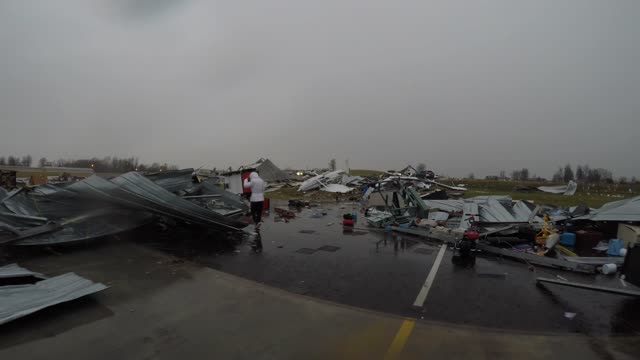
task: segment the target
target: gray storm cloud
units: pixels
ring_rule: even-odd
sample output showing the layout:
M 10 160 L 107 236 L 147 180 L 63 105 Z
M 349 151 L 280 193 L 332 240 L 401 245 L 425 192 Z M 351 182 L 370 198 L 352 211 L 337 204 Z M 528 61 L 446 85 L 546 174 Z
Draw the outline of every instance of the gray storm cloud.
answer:
M 310 1 L 288 0 L 254 1 L 14 1 L 0 1 L 0 117 L 0 155 L 27 154 L 52 158 L 137 155 L 145 162 L 162 161 L 188 166 L 235 166 L 270 156 L 279 166 L 306 167 L 323 166 L 333 157 L 341 164 L 347 157 L 352 168 L 395 168 L 423 161 L 438 172 L 453 175 L 488 175 L 525 166 L 538 175 L 550 176 L 558 165 L 583 163 L 611 169 L 615 175 L 639 175 L 634 160 L 640 149 L 638 123 L 640 112 L 640 43 L 635 39 L 640 30 L 636 20 L 640 5 L 637 1 L 553 0 L 523 1 Z

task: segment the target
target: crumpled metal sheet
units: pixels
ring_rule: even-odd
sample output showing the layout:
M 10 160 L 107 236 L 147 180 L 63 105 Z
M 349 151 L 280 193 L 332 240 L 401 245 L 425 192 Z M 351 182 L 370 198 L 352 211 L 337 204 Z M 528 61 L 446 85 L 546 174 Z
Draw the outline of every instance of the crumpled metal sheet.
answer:
M 35 188 L 27 194 L 21 193 L 8 200 L 0 206 L 0 222 L 5 224 L 0 241 L 15 245 L 46 245 L 94 239 L 133 229 L 148 223 L 157 215 L 165 216 L 191 223 L 219 229 L 238 231 L 247 224 L 236 220 L 232 217 L 249 209 L 239 198 L 232 197 L 229 193 L 210 184 L 192 184 L 189 175 L 187 191 L 196 191 L 206 194 L 218 194 L 222 199 L 223 207 L 207 208 L 173 194 L 137 172 L 131 172 L 109 180 L 94 175 L 84 180 L 64 185 L 43 185 Z M 47 221 L 63 225 L 54 232 L 38 233 L 28 233 L 37 226 L 42 226 Z M 176 175 L 164 177 L 166 186 L 175 186 L 180 182 L 172 180 Z M 24 236 L 14 230 L 20 230 Z
M 481 196 L 462 200 L 423 200 L 428 208 L 452 212 L 463 212 L 463 217 L 459 226 L 462 228 L 468 228 L 470 223 L 467 219 L 473 215 L 480 215 L 478 216 L 473 216 L 475 221 L 490 223 L 528 222 L 531 217 L 533 211 L 529 205 L 523 201 L 519 201 L 512 205 L 512 200 L 510 196 Z M 538 221 L 541 219 L 534 216 L 533 221 Z
M 486 203 L 482 203 L 479 205 L 480 215 L 481 221 L 492 222 L 515 222 L 517 221 L 508 209 L 504 207 L 502 203 L 493 198 L 489 198 Z
M 463 211 L 464 204 L 464 200 L 423 200 L 427 207 L 431 209 L 437 209 L 450 212 L 459 212 Z
M 511 213 L 515 216 L 516 221 L 523 222 L 528 222 L 531 218 L 533 222 L 541 222 L 542 220 L 541 218 L 534 215 L 532 219 L 532 213 L 535 209 L 535 206 L 529 206 L 526 201 L 518 201 L 513 205 Z
M 193 169 L 187 169 L 183 170 L 169 171 L 144 175 L 149 179 L 164 189 L 181 196 L 190 195 L 188 196 L 203 195 L 219 195 L 220 199 L 227 209 L 216 209 L 212 207 L 207 207 L 216 212 L 225 215 L 232 213 L 245 212 L 249 211 L 248 205 L 238 196 L 222 189 L 213 183 L 206 180 L 200 183 L 194 183 L 192 177 Z M 201 203 L 201 201 L 191 201 L 195 203 Z
M 10 243 L 19 246 L 51 245 L 63 243 L 70 243 L 96 239 L 135 229 L 152 221 L 154 216 L 147 212 L 134 211 L 125 209 L 109 209 L 108 213 L 92 215 L 92 214 L 78 216 L 75 222 L 66 224 L 58 231 L 47 234 L 33 236 Z
M 237 195 L 222 189 L 216 185 L 207 181 L 204 181 L 197 186 L 194 190 L 190 192 L 190 195 L 219 195 L 221 200 L 225 205 L 241 210 L 244 212 L 250 211 L 248 205 Z
M 226 217 L 213 211 L 200 207 L 169 192 L 137 172 L 131 172 L 117 177 L 109 181 L 95 175 L 66 187 L 69 190 L 90 197 L 107 201 L 132 209 L 144 210 L 154 214 L 166 216 L 199 225 L 237 231 L 241 230 L 246 224 Z
M 601 207 L 590 212 L 590 214 L 578 217 L 575 219 L 583 219 L 595 221 L 613 221 L 636 222 L 640 222 L 640 196 L 638 196 L 633 198 L 617 201 L 606 203 Z
M 29 270 L 21 267 L 14 263 L 15 264 L 11 264 L 1 267 L 0 268 L 0 278 L 5 278 L 26 277 L 31 276 L 39 278 L 44 278 L 42 274 L 35 272 Z
M 567 185 L 555 186 L 542 186 L 537 188 L 538 190 L 549 193 L 558 194 L 562 194 L 567 196 L 571 196 L 575 194 L 577 190 L 577 184 L 575 181 L 571 180 Z
M 68 273 L 63 275 L 40 281 L 32 285 L 26 285 L 4 286 L 0 287 L 0 324 L 6 323 L 16 319 L 30 314 L 51 306 L 76 299 L 108 288 L 104 284 L 96 283 L 72 273 Z
M 147 178 L 166 190 L 173 193 L 181 191 L 186 191 L 193 187 L 193 183 L 192 176 L 195 169 L 189 169 L 166 171 L 145 175 Z
M 344 185 L 340 184 L 326 184 L 328 185 L 322 187 L 320 190 L 322 191 L 334 193 L 347 193 L 353 191 L 354 189 Z
M 344 170 L 335 170 L 337 171 L 328 172 L 315 176 L 306 180 L 302 183 L 298 189 L 298 191 L 307 191 L 314 190 L 320 188 L 323 184 L 325 185 L 336 180 L 336 179 L 340 178 L 343 173 L 344 175 Z

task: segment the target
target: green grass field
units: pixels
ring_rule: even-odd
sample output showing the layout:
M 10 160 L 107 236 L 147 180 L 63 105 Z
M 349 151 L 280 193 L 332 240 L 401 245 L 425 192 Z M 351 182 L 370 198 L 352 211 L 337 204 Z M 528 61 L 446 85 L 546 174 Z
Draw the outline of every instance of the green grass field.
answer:
M 627 185 L 615 184 L 579 184 L 575 196 L 567 196 L 536 191 L 523 192 L 514 190 L 517 185 L 533 187 L 543 186 L 562 185 L 558 184 L 521 181 L 450 179 L 442 179 L 442 183 L 453 185 L 464 184 L 468 189 L 464 196 L 466 198 L 488 195 L 509 195 L 515 200 L 528 200 L 538 204 L 546 204 L 569 207 L 584 203 L 593 208 L 597 208 L 608 202 L 619 200 L 640 195 L 640 184 Z M 315 201 L 322 201 L 335 200 L 335 194 L 317 191 L 307 195 L 298 192 L 296 187 L 288 187 L 266 194 L 270 198 L 275 200 L 304 199 Z M 373 170 L 351 170 L 351 175 L 368 176 L 376 176 L 384 172 Z M 360 195 L 356 191 L 355 193 L 340 195 L 341 200 L 347 198 Z
M 354 169 L 350 170 L 350 175 L 353 176 L 362 176 L 366 177 L 371 176 L 378 176 L 384 174 L 384 172 L 383 171 L 373 170 Z
M 627 185 L 613 184 L 579 184 L 577 192 L 574 196 L 568 196 L 546 193 L 538 191 L 524 192 L 514 190 L 515 185 L 520 185 L 532 187 L 544 186 L 561 185 L 561 184 L 542 183 L 521 181 L 516 182 L 512 181 L 490 180 L 458 180 L 457 184 L 464 183 L 469 190 L 465 193 L 465 197 L 470 197 L 486 195 L 509 195 L 516 200 L 529 200 L 539 204 L 549 204 L 561 206 L 573 206 L 580 203 L 584 203 L 591 207 L 595 208 L 599 207 L 608 202 L 614 201 L 636 196 L 640 195 L 640 184 Z M 451 181 L 443 181 L 448 184 Z

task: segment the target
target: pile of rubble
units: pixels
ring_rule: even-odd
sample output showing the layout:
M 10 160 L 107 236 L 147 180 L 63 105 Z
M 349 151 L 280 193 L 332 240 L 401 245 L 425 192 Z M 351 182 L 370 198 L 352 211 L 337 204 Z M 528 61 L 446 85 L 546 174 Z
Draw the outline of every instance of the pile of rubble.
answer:
M 216 185 L 205 182 L 193 182 L 192 177 L 193 168 L 187 170 L 163 172 L 146 176 L 136 172 L 127 173 L 108 180 L 95 175 L 80 181 L 18 188 L 10 191 L 0 188 L 0 245 L 45 245 L 74 242 L 99 238 L 136 228 L 151 222 L 182 223 L 228 232 L 248 233 L 243 230 L 248 225 L 239 218 L 249 210 L 246 204 L 237 196 L 221 189 Z
M 389 183 L 394 183 L 398 181 L 411 186 L 424 192 L 431 190 L 435 187 L 439 187 L 456 192 L 454 195 L 461 196 L 467 189 L 463 187 L 452 186 L 444 184 L 435 180 L 436 176 L 428 176 L 426 173 L 420 177 L 416 172 L 410 172 L 406 170 L 398 172 L 385 172 L 382 176 L 376 177 L 351 176 L 342 170 L 331 171 L 316 175 L 305 180 L 299 184 L 298 191 L 305 192 L 317 190 L 334 193 L 348 193 L 355 190 L 359 190 L 374 184 L 377 186 L 384 186 Z M 425 192 L 423 195 L 428 196 Z
M 640 242 L 640 204 L 640 197 L 605 204 L 602 208 L 593 210 L 583 205 L 567 209 L 545 205 L 536 205 L 527 201 L 515 201 L 509 196 L 485 196 L 463 199 L 431 199 L 419 193 L 421 189 L 412 183 L 413 179 L 398 176 L 385 179 L 371 185 L 360 202 L 368 226 L 415 235 L 444 242 L 452 245 L 457 254 L 473 256 L 476 250 L 521 260 L 530 265 L 538 265 L 581 272 L 594 273 L 599 270 L 606 273 L 615 273 L 621 266 L 625 266 L 625 255 Z

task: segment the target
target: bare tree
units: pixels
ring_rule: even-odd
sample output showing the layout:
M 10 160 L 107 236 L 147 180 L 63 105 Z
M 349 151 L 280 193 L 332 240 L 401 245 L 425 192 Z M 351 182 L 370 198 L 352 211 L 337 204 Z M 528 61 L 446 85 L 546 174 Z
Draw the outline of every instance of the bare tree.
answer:
M 22 161 L 22 165 L 26 167 L 30 167 L 33 161 L 32 156 L 30 155 L 25 155 L 27 156 L 23 156 Z
M 519 170 L 513 170 L 511 176 L 513 181 L 517 181 L 521 180 L 521 171 Z
M 583 182 L 585 179 L 585 174 L 582 166 L 578 165 L 576 169 L 576 172 L 575 177 L 578 182 Z
M 630 181 L 632 184 L 636 184 L 637 183 L 637 179 L 636 176 L 632 176 Z
M 554 174 L 552 178 L 552 182 L 560 183 L 563 182 L 564 178 L 564 172 L 562 167 L 559 167 L 557 171 Z
M 618 179 L 619 184 L 626 184 L 628 181 L 626 177 L 623 176 Z
M 46 157 L 41 157 L 43 158 L 40 158 L 38 163 L 39 165 L 39 167 L 43 167 L 47 166 L 47 161 Z
M 425 172 L 427 169 L 427 168 L 426 164 L 423 163 L 419 163 L 416 168 L 416 171 L 419 173 Z
M 467 177 L 467 178 L 472 180 L 475 179 L 475 176 L 473 172 L 471 172 Z
M 563 179 L 565 183 L 567 183 L 572 180 L 574 180 L 574 174 L 570 164 L 567 164 L 564 168 Z
M 590 175 L 591 177 L 591 170 L 589 166 L 590 165 L 585 164 L 582 166 L 583 172 L 582 181 L 587 183 L 591 182 Z
M 335 171 L 336 169 L 336 159 L 334 158 L 329 161 L 329 168 L 331 171 Z
M 6 161 L 5 157 L 0 157 L 0 165 L 6 165 Z
M 9 156 L 7 159 L 7 165 L 12 166 L 18 166 L 19 164 L 19 159 L 13 156 Z

